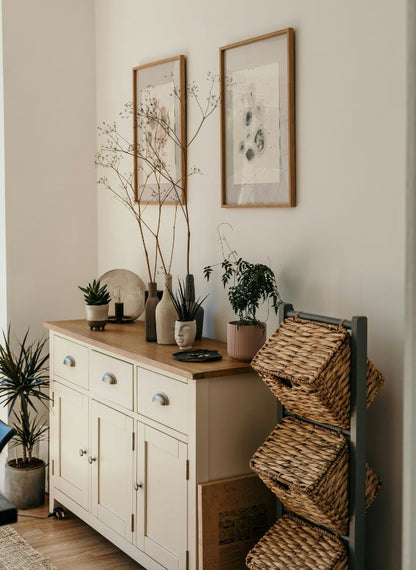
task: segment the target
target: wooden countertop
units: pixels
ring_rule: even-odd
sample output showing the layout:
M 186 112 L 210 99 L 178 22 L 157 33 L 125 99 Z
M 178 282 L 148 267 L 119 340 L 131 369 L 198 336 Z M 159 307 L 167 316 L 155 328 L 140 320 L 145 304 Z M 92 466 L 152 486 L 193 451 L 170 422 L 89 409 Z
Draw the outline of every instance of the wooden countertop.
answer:
M 240 362 L 232 359 L 227 355 L 226 344 L 216 340 L 204 338 L 194 344 L 194 349 L 204 349 L 217 350 L 223 357 L 220 361 L 191 363 L 180 362 L 172 358 L 172 354 L 179 351 L 178 347 L 171 345 L 160 345 L 154 342 L 145 342 L 144 325 L 142 321 L 121 325 L 107 323 L 104 331 L 91 331 L 85 319 L 80 320 L 72 320 L 45 322 L 44 327 L 48 329 L 124 357 L 134 360 L 139 363 L 151 365 L 167 372 L 173 373 L 189 379 L 197 379 L 249 373 L 253 371 L 249 363 Z

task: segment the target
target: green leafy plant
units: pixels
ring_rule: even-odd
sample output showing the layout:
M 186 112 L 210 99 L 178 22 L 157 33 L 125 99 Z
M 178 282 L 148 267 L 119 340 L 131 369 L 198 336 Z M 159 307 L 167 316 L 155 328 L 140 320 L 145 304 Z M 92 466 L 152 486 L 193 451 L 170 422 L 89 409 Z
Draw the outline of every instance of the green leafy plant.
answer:
M 110 303 L 110 295 L 107 289 L 107 284 L 101 285 L 100 281 L 94 279 L 92 283 L 90 283 L 85 287 L 78 286 L 80 290 L 84 293 L 84 299 L 86 305 L 104 305 Z
M 9 415 L 12 419 L 11 423 L 17 432 L 12 441 L 14 446 L 21 446 L 23 450 L 23 456 L 21 461 L 13 460 L 15 467 L 32 467 L 38 465 L 40 460 L 33 457 L 32 452 L 35 444 L 43 438 L 49 427 L 39 419 L 35 402 L 40 402 L 44 404 L 50 400 L 49 395 L 43 390 L 49 386 L 49 380 L 48 369 L 46 365 L 49 355 L 44 353 L 46 339 L 35 340 L 31 344 L 28 339 L 29 328 L 25 334 L 22 341 L 17 340 L 18 349 L 12 351 L 10 325 L 6 335 L 3 330 L 3 342 L 0 346 L 0 405 L 9 406 Z
M 174 293 L 169 287 L 168 289 L 169 293 L 178 316 L 178 321 L 193 321 L 199 308 L 208 296 L 194 300 L 191 300 L 186 296 L 184 283 L 178 280 L 179 284 L 179 289 Z
M 237 325 L 262 325 L 257 318 L 257 311 L 262 303 L 269 303 L 276 314 L 283 301 L 278 290 L 275 276 L 273 272 L 267 265 L 251 263 L 239 257 L 236 251 L 231 249 L 219 227 L 218 231 L 224 260 L 218 264 L 204 267 L 204 277 L 208 282 L 215 266 L 220 266 L 222 270 L 222 283 L 225 289 L 228 285 L 228 298 L 234 312 L 238 317 Z M 225 248 L 229 251 L 226 255 Z

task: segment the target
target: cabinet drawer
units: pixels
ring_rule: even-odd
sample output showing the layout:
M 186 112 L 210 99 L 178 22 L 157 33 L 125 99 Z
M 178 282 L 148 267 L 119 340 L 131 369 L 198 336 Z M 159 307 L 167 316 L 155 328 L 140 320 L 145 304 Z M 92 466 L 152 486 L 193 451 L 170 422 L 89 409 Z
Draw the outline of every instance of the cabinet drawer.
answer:
M 138 368 L 138 390 L 137 388 L 138 406 L 137 408 L 139 413 L 183 433 L 188 433 L 188 385 L 184 383 L 151 371 L 142 368 Z
M 53 346 L 53 374 L 88 390 L 88 348 L 77 343 L 54 335 Z
M 96 394 L 112 402 L 131 410 L 133 407 L 133 365 L 99 352 L 95 351 L 91 351 L 90 356 L 90 390 Z

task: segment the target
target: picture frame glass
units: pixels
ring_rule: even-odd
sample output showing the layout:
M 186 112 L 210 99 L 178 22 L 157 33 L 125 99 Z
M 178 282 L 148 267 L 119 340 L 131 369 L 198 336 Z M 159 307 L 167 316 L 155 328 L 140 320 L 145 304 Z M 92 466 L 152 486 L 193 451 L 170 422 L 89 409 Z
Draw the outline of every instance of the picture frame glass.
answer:
M 276 32 L 276 34 L 251 40 L 223 48 L 221 52 L 222 130 L 222 206 L 294 206 L 294 183 L 293 176 L 294 160 L 293 139 L 291 135 L 293 116 L 293 83 L 291 60 L 288 56 L 289 40 L 287 33 Z
M 185 197 L 183 181 L 184 166 L 183 161 L 184 135 L 184 83 L 183 56 L 134 68 L 133 80 L 134 98 L 133 117 L 134 115 L 135 201 L 145 204 L 173 204 L 184 201 Z

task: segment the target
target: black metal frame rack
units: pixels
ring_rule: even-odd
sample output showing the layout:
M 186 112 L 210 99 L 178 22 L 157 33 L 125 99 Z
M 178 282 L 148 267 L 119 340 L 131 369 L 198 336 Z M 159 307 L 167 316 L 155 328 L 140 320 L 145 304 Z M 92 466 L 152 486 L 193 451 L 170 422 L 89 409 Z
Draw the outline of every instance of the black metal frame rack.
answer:
M 342 324 L 345 328 L 351 330 L 351 404 L 350 429 L 342 431 L 349 437 L 350 445 L 349 509 L 350 522 L 348 536 L 343 538 L 348 543 L 349 553 L 349 570 L 364 570 L 365 564 L 365 512 L 366 478 L 366 429 L 367 345 L 367 318 L 363 316 L 355 316 L 350 320 L 334 318 L 295 311 L 292 305 L 286 303 L 281 306 L 280 313 L 280 322 L 288 317 L 296 317 L 307 320 L 329 324 L 338 325 Z

